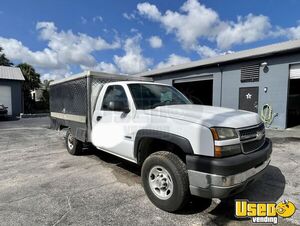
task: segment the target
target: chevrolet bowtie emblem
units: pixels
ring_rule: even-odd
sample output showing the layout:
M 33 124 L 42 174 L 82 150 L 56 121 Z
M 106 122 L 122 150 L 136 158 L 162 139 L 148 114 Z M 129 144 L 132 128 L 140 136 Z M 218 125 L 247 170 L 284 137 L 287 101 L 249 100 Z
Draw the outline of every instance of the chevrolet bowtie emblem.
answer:
M 258 139 L 262 139 L 263 135 L 264 135 L 263 132 L 259 131 L 256 133 L 256 138 Z

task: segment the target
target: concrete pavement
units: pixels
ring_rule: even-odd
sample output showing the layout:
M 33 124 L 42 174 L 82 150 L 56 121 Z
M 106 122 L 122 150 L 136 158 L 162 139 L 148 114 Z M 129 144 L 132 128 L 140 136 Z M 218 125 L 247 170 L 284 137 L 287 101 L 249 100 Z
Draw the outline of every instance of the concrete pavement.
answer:
M 299 184 L 300 138 L 275 134 L 271 134 L 274 145 L 272 160 L 271 164 L 262 178 L 250 186 L 246 191 L 231 199 L 225 200 L 208 200 L 194 199 L 187 208 L 176 214 L 171 214 L 163 211 L 153 206 L 146 196 L 141 185 L 140 170 L 137 166 L 121 159 L 99 151 L 87 150 L 84 156 L 72 156 L 68 154 L 64 146 L 64 134 L 48 129 L 49 118 L 36 118 L 34 119 L 23 119 L 16 121 L 0 122 L 0 225 L 154 225 L 238 225 L 245 224 L 252 225 L 249 220 L 238 220 L 234 218 L 233 198 L 243 198 L 255 201 L 279 201 L 283 199 L 288 199 L 294 202 L 298 208 L 300 207 Z M 300 224 L 299 212 L 290 219 L 280 219 L 280 224 L 289 225 Z

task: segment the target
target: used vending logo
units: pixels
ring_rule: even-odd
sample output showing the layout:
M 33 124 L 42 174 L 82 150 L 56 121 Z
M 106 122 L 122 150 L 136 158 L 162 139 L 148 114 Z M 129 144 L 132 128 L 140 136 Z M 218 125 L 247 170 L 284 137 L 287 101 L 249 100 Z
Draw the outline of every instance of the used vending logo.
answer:
M 289 218 L 290 217 L 295 213 L 296 209 L 295 205 L 292 202 L 285 200 L 277 204 L 274 202 L 250 202 L 247 200 L 235 200 L 235 216 L 238 218 L 251 218 L 252 222 L 255 223 L 268 223 L 277 224 L 278 222 L 278 216 L 285 218 Z

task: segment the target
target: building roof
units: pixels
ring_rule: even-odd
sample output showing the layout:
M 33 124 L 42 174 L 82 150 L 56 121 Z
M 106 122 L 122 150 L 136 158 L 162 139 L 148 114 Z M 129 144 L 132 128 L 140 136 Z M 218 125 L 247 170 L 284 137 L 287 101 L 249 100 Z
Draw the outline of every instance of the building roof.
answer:
M 72 75 L 66 78 L 59 80 L 52 81 L 50 82 L 50 86 L 78 79 L 82 78 L 91 77 L 91 76 L 105 79 L 110 80 L 126 81 L 130 80 L 139 81 L 152 81 L 152 78 L 147 78 L 130 76 L 126 75 L 115 74 L 105 73 L 107 72 L 88 71 L 84 71 L 78 74 Z
M 259 57 L 264 57 L 287 52 L 300 51 L 300 40 L 295 40 L 293 41 L 289 41 L 276 44 L 269 45 L 257 48 L 241 51 L 225 55 L 222 55 L 202 60 L 195 61 L 183 64 L 173 66 L 165 68 L 157 69 L 144 72 L 138 74 L 135 76 L 148 76 L 150 77 L 170 73 L 176 71 L 180 71 L 199 67 L 203 67 L 210 66 L 242 60 L 251 59 Z
M 23 80 L 25 80 L 23 75 L 20 69 L 20 68 L 15 67 L 1 66 L 0 67 L 0 79 L 17 80 L 25 81 Z

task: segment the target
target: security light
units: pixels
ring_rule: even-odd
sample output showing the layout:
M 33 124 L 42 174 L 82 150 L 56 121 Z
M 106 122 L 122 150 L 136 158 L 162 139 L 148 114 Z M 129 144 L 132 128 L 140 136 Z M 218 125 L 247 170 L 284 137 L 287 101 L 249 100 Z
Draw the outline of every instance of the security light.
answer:
M 268 63 L 266 62 L 264 62 L 260 64 L 262 65 L 260 66 L 264 67 L 268 66 Z
M 268 64 L 267 62 L 263 62 L 262 64 L 261 62 L 261 65 L 263 68 L 264 73 L 267 73 L 269 71 Z

